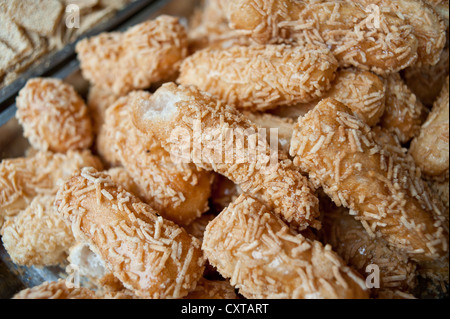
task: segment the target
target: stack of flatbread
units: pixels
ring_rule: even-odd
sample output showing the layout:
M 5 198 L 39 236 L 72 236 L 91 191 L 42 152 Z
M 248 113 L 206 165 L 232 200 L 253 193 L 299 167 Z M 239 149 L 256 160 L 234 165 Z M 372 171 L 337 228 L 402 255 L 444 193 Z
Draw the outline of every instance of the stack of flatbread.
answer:
M 71 42 L 100 22 L 113 16 L 115 12 L 133 0 L 7 0 L 0 0 L 0 88 L 11 83 L 24 71 L 46 53 L 60 49 L 65 45 Z M 74 20 L 74 15 L 79 13 L 78 24 L 67 23 Z M 75 7 L 76 11 L 71 10 Z M 71 7 L 68 5 L 77 5 Z

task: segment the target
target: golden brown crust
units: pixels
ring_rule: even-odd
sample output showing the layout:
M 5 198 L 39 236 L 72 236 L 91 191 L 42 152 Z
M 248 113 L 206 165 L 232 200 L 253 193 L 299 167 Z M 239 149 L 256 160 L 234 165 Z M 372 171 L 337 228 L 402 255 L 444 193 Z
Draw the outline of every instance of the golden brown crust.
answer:
M 329 88 L 338 66 L 337 62 L 329 50 L 311 46 L 299 47 L 280 45 L 273 45 L 253 46 L 233 46 L 227 49 L 215 49 L 208 48 L 197 52 L 184 60 L 180 68 L 180 75 L 177 82 L 183 85 L 195 85 L 201 90 L 211 93 L 227 104 L 234 107 L 252 110 L 264 110 L 274 108 L 281 105 L 286 105 L 314 100 L 322 96 Z
M 232 0 L 226 8 L 231 27 L 251 36 L 260 43 L 275 42 L 282 42 L 297 38 L 297 42 L 303 42 L 306 31 L 308 40 L 314 37 L 314 42 L 321 43 L 331 48 L 342 66 L 354 66 L 381 74 L 396 72 L 414 63 L 417 59 L 418 41 L 413 33 L 414 28 L 399 17 L 394 13 L 381 11 L 378 6 L 365 6 L 352 1 L 298 1 L 292 0 L 280 1 Z
M 435 65 L 439 59 L 446 42 L 446 26 L 434 9 L 422 1 L 412 0 L 399 0 L 395 1 L 387 0 L 356 0 L 360 3 L 366 6 L 375 5 L 379 6 L 382 12 L 388 11 L 392 14 L 396 14 L 402 17 L 404 23 L 412 26 L 414 35 L 418 41 L 418 46 L 417 50 L 418 56 L 417 65 Z
M 351 214 L 361 221 L 365 229 L 372 237 L 381 236 L 394 246 L 407 252 L 409 256 L 417 260 L 429 260 L 448 254 L 448 230 L 443 213 L 434 201 L 427 187 L 420 177 L 416 168 L 410 160 L 389 152 L 375 142 L 369 127 L 355 117 L 346 106 L 332 99 L 326 99 L 319 103 L 315 109 L 299 120 L 291 142 L 291 155 L 296 156 L 294 162 L 301 170 L 309 173 L 310 180 L 317 186 L 322 186 L 324 190 L 338 206 L 345 206 L 351 210 Z
M 386 78 L 386 110 L 381 120 L 380 125 L 389 131 L 397 135 L 401 143 L 406 143 L 419 134 L 421 126 L 427 115 L 427 110 L 421 102 L 403 81 L 399 74 L 393 74 Z
M 185 29 L 179 22 L 177 18 L 163 15 L 154 20 L 146 21 L 131 28 L 124 33 L 104 33 L 94 37 L 80 41 L 76 47 L 82 70 L 83 76 L 95 85 L 119 95 L 123 95 L 133 90 L 147 88 L 152 84 L 171 76 L 177 71 L 181 60 L 187 56 L 187 37 Z
M 44 282 L 43 284 L 30 288 L 25 289 L 14 295 L 13 299 L 98 299 L 93 291 L 86 288 L 69 288 L 65 280 L 60 280 L 56 282 Z
M 210 263 L 215 266 L 223 276 L 230 279 L 230 283 L 240 290 L 238 292 L 249 298 L 367 298 L 367 293 L 364 281 L 352 270 L 332 251 L 330 246 L 324 246 L 317 241 L 312 241 L 292 232 L 287 225 L 260 202 L 246 195 L 242 195 L 207 226 L 202 247 Z
M 366 267 L 370 265 L 375 265 L 379 267 L 380 281 L 380 287 L 371 291 L 373 296 L 378 295 L 379 289 L 385 289 L 393 291 L 397 290 L 405 292 L 413 292 L 417 285 L 417 279 L 416 264 L 410 260 L 405 254 L 389 246 L 386 241 L 380 238 L 371 238 L 359 221 L 349 214 L 348 209 L 342 207 L 338 208 L 333 203 L 327 203 L 320 207 L 325 207 L 322 211 L 324 215 L 322 223 L 323 225 L 321 232 L 324 243 L 330 244 L 333 248 L 343 259 L 348 265 L 352 267 L 365 277 L 371 272 L 366 272 Z
M 145 298 L 178 298 L 187 295 L 189 291 L 193 289 L 203 273 L 205 261 L 200 246 L 200 242 L 174 223 L 163 219 L 157 212 L 121 187 L 114 184 L 107 174 L 97 172 L 94 168 L 84 168 L 80 173 L 75 175 L 64 184 L 58 192 L 55 203 L 65 220 L 71 223 L 75 239 L 88 242 L 92 250 L 104 260 L 107 266 L 126 288 L 132 290 L 139 296 Z
M 162 148 L 160 141 L 153 136 L 144 134 L 133 125 L 131 117 L 132 108 L 130 101 L 134 99 L 149 99 L 152 94 L 142 91 L 134 91 L 127 96 L 121 98 L 108 108 L 106 113 L 105 122 L 101 129 L 97 142 L 97 149 L 106 161 L 123 165 L 137 185 L 138 189 L 136 194 L 149 204 L 164 217 L 183 225 L 187 225 L 203 213 L 208 210 L 208 201 L 211 191 L 212 174 L 199 168 L 192 164 L 174 163 L 169 153 Z
M 198 166 L 207 170 L 213 170 L 225 176 L 240 186 L 243 191 L 257 197 L 267 204 L 280 216 L 294 227 L 303 229 L 310 225 L 316 228 L 319 224 L 315 219 L 318 215 L 317 207 L 318 201 L 308 180 L 297 171 L 289 160 L 279 161 L 277 153 L 272 151 L 266 140 L 259 134 L 256 126 L 235 109 L 225 105 L 208 94 L 193 87 L 178 86 L 172 83 L 166 83 L 149 99 L 137 99 L 132 102 L 134 106 L 133 114 L 134 122 L 141 131 L 153 134 L 161 140 L 163 147 L 174 155 L 180 156 L 180 149 L 182 153 L 182 160 L 194 162 Z M 257 144 L 256 148 L 248 146 L 253 142 Z M 231 141 L 231 133 L 236 137 L 235 141 Z
M 312 109 L 324 98 L 332 98 L 337 100 L 342 103 L 346 104 L 356 115 L 370 126 L 376 125 L 385 111 L 385 107 L 386 91 L 384 81 L 378 76 L 371 72 L 353 68 L 343 69 L 338 70 L 336 77 L 331 86 L 331 89 L 327 91 L 321 99 L 312 102 L 280 107 L 271 113 L 280 116 L 293 118 L 297 120 L 299 116 L 303 116 Z
M 54 195 L 37 195 L 27 208 L 19 213 L 16 217 L 7 221 L 3 226 L 1 230 L 2 240 L 4 246 L 12 260 L 15 264 L 31 266 L 45 266 L 61 264 L 65 261 L 69 249 L 75 242 L 72 233 L 70 229 L 58 214 L 53 204 L 55 198 Z
M 411 142 L 410 153 L 414 158 L 418 166 L 422 169 L 423 173 L 429 176 L 442 179 L 448 179 L 449 165 L 449 77 L 448 77 L 439 97 L 435 103 L 431 112 L 420 130 L 420 135 Z
M 86 166 L 94 167 L 98 169 L 102 169 L 102 165 L 99 159 L 91 154 L 88 150 L 80 152 L 76 151 L 70 151 L 65 154 L 55 154 L 48 152 L 38 152 L 28 157 L 3 160 L 0 164 L 0 215 L 5 218 L 9 218 L 17 215 L 20 211 L 25 209 L 35 196 L 56 194 L 59 184 L 69 177 L 74 172 Z
M 74 88 L 58 79 L 42 78 L 33 78 L 28 81 L 24 88 L 20 91 L 16 101 L 17 109 L 16 115 L 20 123 L 24 129 L 24 136 L 27 137 L 31 145 L 35 148 L 44 151 L 48 150 L 63 153 L 69 150 L 75 150 L 86 149 L 92 144 L 93 138 L 92 126 L 87 107 L 83 100 L 76 92 Z

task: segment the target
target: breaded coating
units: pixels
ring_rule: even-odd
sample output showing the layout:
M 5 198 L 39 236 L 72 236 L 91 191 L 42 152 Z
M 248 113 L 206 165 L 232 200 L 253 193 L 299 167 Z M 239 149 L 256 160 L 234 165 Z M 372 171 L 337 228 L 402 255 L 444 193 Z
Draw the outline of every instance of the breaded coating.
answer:
M 186 233 L 186 231 L 170 221 L 163 219 L 157 212 L 121 187 L 114 184 L 108 175 L 98 172 L 92 168 L 84 168 L 80 173 L 75 175 L 64 184 L 57 193 L 55 204 L 65 220 L 71 223 L 73 233 L 76 239 L 88 243 L 92 251 L 101 257 L 107 266 L 126 288 L 135 292 L 140 298 L 178 298 L 186 296 L 194 287 L 203 274 L 205 260 L 200 247 L 200 241 Z
M 239 299 L 235 292 L 234 287 L 230 285 L 229 281 L 209 280 L 202 278 L 198 283 L 196 288 L 183 299 Z
M 449 210 L 449 181 L 448 179 L 442 182 L 432 180 L 428 182 L 430 188 L 433 193 L 437 195 L 437 198 L 439 198 L 444 206 L 445 210 L 444 212 L 447 214 L 447 219 L 450 219 L 448 218 Z
M 372 289 L 372 296 L 377 296 L 379 289 L 397 290 L 405 292 L 413 292 L 418 283 L 417 279 L 416 264 L 410 260 L 406 254 L 395 249 L 389 246 L 386 241 L 381 238 L 372 238 L 366 231 L 360 222 L 350 215 L 348 209 L 341 207 L 337 207 L 331 203 L 325 203 L 323 211 L 323 227 L 321 231 L 323 242 L 332 246 L 334 251 L 338 253 L 348 265 L 352 267 L 365 277 L 372 272 L 365 269 L 370 265 L 375 265 L 379 267 L 380 283 L 380 287 L 376 289 Z
M 337 74 L 337 78 L 331 88 L 326 95 L 328 97 L 333 98 L 346 105 L 353 111 L 353 113 L 370 126 L 376 125 L 385 111 L 385 104 L 386 90 L 382 79 L 370 72 L 356 69 L 341 69 Z
M 351 214 L 360 221 L 371 237 L 379 236 L 388 241 L 390 245 L 404 251 L 412 258 L 420 261 L 433 259 L 448 254 L 448 230 L 443 213 L 433 199 L 425 183 L 421 180 L 419 172 L 412 162 L 390 152 L 375 142 L 370 127 L 351 114 L 350 109 L 336 100 L 325 99 L 304 117 L 300 118 L 291 141 L 291 155 L 295 156 L 294 163 L 303 171 L 308 173 L 310 179 L 315 186 L 321 186 L 337 206 L 343 206 L 351 210 Z
M 14 263 L 19 265 L 36 266 L 47 266 L 60 264 L 64 262 L 69 249 L 75 242 L 71 230 L 61 218 L 53 205 L 55 197 L 54 195 L 38 195 L 33 200 L 29 206 L 15 217 L 5 222 L 1 230 L 2 240 L 5 248 Z
M 427 115 L 427 110 L 421 102 L 402 80 L 399 74 L 393 74 L 386 78 L 386 110 L 380 122 L 381 126 L 394 133 L 399 137 L 401 143 L 406 143 L 419 134 L 421 126 Z
M 83 100 L 71 85 L 65 83 L 58 79 L 44 78 L 35 78 L 28 80 L 24 88 L 20 90 L 19 94 L 16 100 L 17 110 L 16 116 L 24 130 L 24 135 L 33 147 L 40 150 L 65 153 L 69 150 L 79 150 L 88 148 L 92 144 L 93 138 L 92 126 L 87 107 Z
M 402 17 L 404 23 L 412 26 L 414 35 L 418 41 L 418 49 L 417 47 L 418 56 L 417 65 L 435 65 L 439 59 L 446 42 L 446 26 L 434 9 L 422 1 L 414 0 L 357 0 L 360 4 L 367 6 L 378 6 L 381 12 L 389 12 Z
M 136 91 L 120 99 L 107 110 L 104 124 L 100 131 L 100 135 L 97 141 L 97 149 L 108 162 L 117 162 L 124 166 L 138 187 L 137 195 L 156 210 L 164 217 L 183 225 L 188 224 L 208 210 L 208 200 L 211 193 L 212 173 L 197 168 L 194 164 L 174 163 L 169 153 L 161 147 L 160 141 L 155 137 L 144 134 L 135 127 L 131 120 L 132 107 L 130 103 L 131 99 L 150 99 L 151 94 L 143 91 Z M 113 158 L 109 160 L 108 155 L 112 154 Z
M 424 0 L 424 2 L 432 6 L 434 9 L 441 17 L 444 21 L 448 28 L 449 22 L 449 0 Z
M 313 241 L 291 231 L 287 225 L 258 200 L 243 194 L 208 225 L 205 234 L 202 248 L 210 263 L 226 278 L 230 278 L 230 283 L 237 288 L 241 294 L 247 298 L 290 298 L 299 299 L 319 298 L 323 299 L 336 298 L 367 298 L 367 293 L 364 281 L 352 270 L 331 249 L 330 245 L 324 247 L 319 241 Z
M 437 101 L 434 104 L 433 108 L 426 121 L 422 126 L 419 136 L 412 141 L 410 149 L 410 153 L 414 158 L 417 164 L 427 176 L 443 179 L 448 179 L 449 165 L 449 77 L 447 77 L 446 82 Z
M 92 119 L 94 133 L 98 134 L 101 126 L 104 122 L 105 114 L 108 107 L 114 104 L 120 97 L 111 92 L 103 89 L 96 86 L 92 86 L 89 90 L 87 101 L 87 105 L 89 110 L 90 115 Z
M 309 226 L 318 227 L 318 200 L 308 180 L 298 172 L 289 160 L 278 161 L 278 152 L 271 150 L 265 138 L 259 134 L 256 126 L 234 108 L 224 104 L 210 95 L 193 87 L 178 86 L 168 82 L 161 87 L 148 99 L 136 99 L 131 103 L 134 105 L 133 118 L 135 125 L 143 132 L 154 135 L 161 140 L 163 147 L 182 161 L 191 161 L 201 168 L 214 171 L 225 176 L 238 185 L 245 192 L 260 199 L 295 228 L 303 229 Z
M 342 66 L 353 66 L 380 74 L 397 72 L 415 63 L 418 57 L 418 41 L 414 33 L 414 29 L 395 13 L 382 11 L 377 5 L 366 6 L 353 1 L 324 1 L 268 0 L 231 0 L 226 8 L 231 27 L 251 36 L 255 40 L 261 43 L 285 42 L 294 39 L 301 43 L 305 41 L 320 43 L 330 48 Z
M 444 85 L 449 72 L 449 47 L 446 47 L 442 53 L 439 62 L 433 66 L 425 65 L 420 67 L 414 66 L 407 68 L 404 73 L 404 78 L 406 83 L 413 93 L 418 97 L 420 101 L 428 107 L 431 108 L 438 97 Z
M 105 33 L 80 41 L 76 47 L 82 71 L 83 76 L 93 84 L 105 90 L 111 91 L 120 96 L 136 89 L 146 89 L 152 84 L 171 76 L 177 71 L 181 61 L 187 54 L 187 36 L 186 31 L 177 18 L 163 15 L 156 19 L 144 22 L 133 27 L 123 33 Z
M 59 185 L 72 175 L 76 171 L 86 166 L 94 167 L 98 169 L 102 169 L 102 165 L 99 159 L 91 154 L 90 151 L 85 150 L 81 152 L 75 151 L 69 151 L 65 154 L 56 154 L 48 152 L 38 152 L 28 157 L 3 160 L 0 164 L 0 215 L 7 219 L 16 215 L 30 204 L 34 197 L 38 195 L 52 195 L 56 194 Z
M 121 186 L 128 192 L 142 199 L 145 196 L 142 189 L 137 185 L 133 179 L 130 174 L 125 168 L 121 167 L 113 167 L 106 171 L 105 173 L 109 175 L 114 183 Z
M 274 115 L 267 113 L 262 113 L 244 112 L 244 115 L 259 127 L 266 130 L 265 132 L 268 143 L 270 144 L 271 140 L 278 141 L 278 145 L 279 149 L 282 153 L 287 155 L 289 154 L 290 142 L 294 127 L 295 123 L 292 119 L 288 118 L 284 118 Z
M 207 48 L 197 52 L 185 59 L 180 68 L 180 73 L 177 82 L 183 85 L 195 85 L 201 90 L 211 93 L 228 105 L 243 109 L 264 111 L 282 105 L 287 105 L 314 100 L 322 96 L 329 88 L 338 66 L 337 62 L 329 50 L 314 46 L 296 47 L 284 45 L 254 45 L 250 46 L 233 46 L 227 49 L 221 49 Z
M 19 292 L 13 296 L 13 299 L 99 299 L 92 290 L 83 287 L 77 288 L 69 288 L 65 280 L 60 279 L 59 281 L 55 282 L 44 282 L 43 284 L 30 288 L 25 289 Z
M 310 103 L 293 105 L 294 106 L 281 107 L 271 113 L 284 117 L 291 117 L 297 120 L 299 116 L 303 116 L 324 98 L 332 98 L 337 100 L 342 103 L 346 104 L 360 119 L 370 126 L 376 125 L 385 111 L 385 102 L 386 94 L 385 85 L 382 79 L 376 75 L 368 71 L 351 68 L 352 69 L 340 69 L 337 73 L 336 78 L 332 84 L 331 89 L 320 99 Z

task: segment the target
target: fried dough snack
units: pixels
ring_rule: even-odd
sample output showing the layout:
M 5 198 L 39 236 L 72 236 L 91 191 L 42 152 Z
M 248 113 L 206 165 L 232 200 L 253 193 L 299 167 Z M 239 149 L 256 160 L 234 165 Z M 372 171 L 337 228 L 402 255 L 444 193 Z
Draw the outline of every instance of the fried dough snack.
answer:
M 132 107 L 130 101 L 134 99 L 150 99 L 151 94 L 143 91 L 136 91 L 120 99 L 107 110 L 104 124 L 97 141 L 97 149 L 108 162 L 119 163 L 124 166 L 140 190 L 136 194 L 156 210 L 164 217 L 183 225 L 188 224 L 208 210 L 208 201 L 211 191 L 212 174 L 200 169 L 193 164 L 174 163 L 169 153 L 162 148 L 159 140 L 151 135 L 145 135 L 134 126 L 131 117 Z
M 386 110 L 381 120 L 380 125 L 397 135 L 402 143 L 406 143 L 419 134 L 421 126 L 426 117 L 427 111 L 423 104 L 417 98 L 413 92 L 408 87 L 401 78 L 399 74 L 392 74 L 386 80 Z
M 402 158 L 397 154 L 392 154 L 376 143 L 369 127 L 355 117 L 346 106 L 332 99 L 326 99 L 319 103 L 316 108 L 298 121 L 291 143 L 291 156 L 295 156 L 294 163 L 303 171 L 308 173 L 310 179 L 315 186 L 321 186 L 337 206 L 343 206 L 350 209 L 352 214 L 360 221 L 371 237 L 379 236 L 387 240 L 389 244 L 405 252 L 412 258 L 419 261 L 430 260 L 448 254 L 448 226 L 442 212 L 433 200 L 429 191 L 413 163 Z
M 71 230 L 61 218 L 53 205 L 54 199 L 54 195 L 38 195 L 33 200 L 29 206 L 15 217 L 5 222 L 1 230 L 3 244 L 12 260 L 15 264 L 31 266 L 41 266 L 56 265 L 64 262 L 68 251 L 75 242 Z
M 417 47 L 418 56 L 417 65 L 435 65 L 439 59 L 446 42 L 446 26 L 434 9 L 422 1 L 414 0 L 399 0 L 395 1 L 389 0 L 356 0 L 366 7 L 377 5 L 382 13 L 388 10 L 392 13 L 402 17 L 404 23 L 412 26 L 414 35 L 418 41 L 418 49 Z
M 215 266 L 223 276 L 230 279 L 230 283 L 237 288 L 241 294 L 248 298 L 366 298 L 367 294 L 364 281 L 352 270 L 332 251 L 330 246 L 323 246 L 320 242 L 307 239 L 302 236 L 291 231 L 287 225 L 259 201 L 243 194 L 208 225 L 206 230 L 202 247 L 210 263 Z
M 126 191 L 140 198 L 144 198 L 146 196 L 141 192 L 143 191 L 135 182 L 130 174 L 125 168 L 121 167 L 114 167 L 109 169 L 105 172 L 105 173 L 111 177 L 112 181 L 118 185 L 122 186 Z
M 134 106 L 133 117 L 135 125 L 143 132 L 154 135 L 161 141 L 164 148 L 184 161 L 191 161 L 201 168 L 214 171 L 225 176 L 240 186 L 243 191 L 260 199 L 291 225 L 303 230 L 306 226 L 318 227 L 319 223 L 315 219 L 318 215 L 317 207 L 318 201 L 308 180 L 297 171 L 289 160 L 279 162 L 277 152 L 272 152 L 265 139 L 259 135 L 257 127 L 235 109 L 224 104 L 218 100 L 194 87 L 184 87 L 167 82 L 148 99 L 136 99 L 131 102 Z M 233 134 L 236 140 L 232 142 Z
M 92 144 L 93 138 L 92 126 L 86 105 L 74 88 L 58 79 L 42 78 L 34 78 L 27 81 L 25 87 L 20 91 L 16 100 L 17 110 L 16 116 L 24 130 L 24 135 L 33 147 L 40 150 L 65 153 L 69 150 L 79 150 L 88 148 Z
M 99 133 L 101 125 L 103 124 L 107 108 L 114 104 L 120 97 L 109 91 L 103 89 L 96 86 L 92 86 L 89 91 L 87 102 L 88 109 L 92 119 L 93 125 L 93 129 L 96 135 Z
M 121 187 L 114 184 L 107 174 L 97 172 L 94 168 L 84 168 L 80 173 L 75 175 L 64 184 L 57 193 L 55 204 L 66 221 L 71 223 L 73 233 L 77 240 L 87 242 L 93 252 L 100 256 L 107 266 L 126 288 L 135 292 L 139 297 L 148 298 L 177 298 L 185 296 L 193 289 L 203 273 L 205 260 L 200 247 L 200 242 L 174 223 L 163 219 L 157 212 Z
M 244 115 L 259 127 L 267 130 L 265 133 L 269 144 L 271 143 L 271 139 L 273 140 L 277 140 L 279 149 L 280 150 L 287 155 L 289 154 L 290 142 L 294 127 L 294 122 L 292 119 L 279 117 L 268 113 L 259 113 L 245 112 Z M 275 128 L 276 133 L 270 130 Z M 272 133 L 277 135 L 272 137 Z
M 13 217 L 26 208 L 36 195 L 52 195 L 56 194 L 59 184 L 69 177 L 74 172 L 86 166 L 94 167 L 98 169 L 102 169 L 102 164 L 98 158 L 92 155 L 88 150 L 80 152 L 76 151 L 69 151 L 65 154 L 55 154 L 48 152 L 39 152 L 29 157 L 10 159 L 3 160 L 0 164 L 0 215 L 6 219 Z
M 44 282 L 43 284 L 30 288 L 25 289 L 14 295 L 12 299 L 99 299 L 92 290 L 83 287 L 79 288 L 69 288 L 65 280 L 62 279 L 56 282 Z
M 376 75 L 370 72 L 357 69 L 340 69 L 337 74 L 336 78 L 332 84 L 331 88 L 321 99 L 305 104 L 299 104 L 285 107 L 281 107 L 271 113 L 284 117 L 291 117 L 297 120 L 299 116 L 303 116 L 312 109 L 322 98 L 333 98 L 346 105 L 362 120 L 370 126 L 376 125 L 385 111 L 385 106 L 386 92 L 385 85 L 382 79 Z
M 235 292 L 234 287 L 232 287 L 228 281 L 209 280 L 202 278 L 198 283 L 196 288 L 183 299 L 239 299 Z
M 404 78 L 406 83 L 412 92 L 418 97 L 420 101 L 428 107 L 431 108 L 438 97 L 445 83 L 445 81 L 449 73 L 449 47 L 446 47 L 442 53 L 439 62 L 433 66 L 425 65 L 420 67 L 414 66 L 407 68 L 404 73 Z
M 260 43 L 267 43 L 291 41 L 296 38 L 299 43 L 303 42 L 307 32 L 306 38 L 317 43 L 321 42 L 331 49 L 342 66 L 352 66 L 382 74 L 397 72 L 416 62 L 418 57 L 418 41 L 414 33 L 414 28 L 394 13 L 381 11 L 378 6 L 365 6 L 352 1 L 307 1 L 285 0 L 231 0 L 226 8 L 231 28 L 240 30 Z
M 436 12 L 440 15 L 445 22 L 448 27 L 449 23 L 449 0 L 424 0 L 424 2 L 432 6 Z
M 449 166 L 449 78 L 448 76 L 440 95 L 426 121 L 422 126 L 419 136 L 412 141 L 410 151 L 417 164 L 425 174 L 431 177 L 443 179 L 448 178 Z
M 388 245 L 386 241 L 380 238 L 371 238 L 359 221 L 349 214 L 348 210 L 342 207 L 338 208 L 331 203 L 326 203 L 326 208 L 322 210 L 324 215 L 323 220 L 323 228 L 320 230 L 323 235 L 323 242 L 332 246 L 334 251 L 338 253 L 347 264 L 359 272 L 362 276 L 366 277 L 370 272 L 366 272 L 367 265 L 376 265 L 379 267 L 380 281 L 380 288 L 372 290 L 372 295 L 377 296 L 380 289 L 396 290 L 406 292 L 413 292 L 417 285 L 417 279 L 416 264 L 408 259 L 407 255 L 394 249 Z
M 286 105 L 314 100 L 322 96 L 329 88 L 338 66 L 337 62 L 329 50 L 311 46 L 297 47 L 282 45 L 254 46 L 233 46 L 227 49 L 213 49 L 207 48 L 197 52 L 185 59 L 180 68 L 180 73 L 177 82 L 183 85 L 195 85 L 201 90 L 211 93 L 227 104 L 238 108 L 261 111 L 274 108 L 280 105 Z
M 87 79 L 94 85 L 106 90 L 111 91 L 117 95 L 121 96 L 133 90 L 147 88 L 152 84 L 171 76 L 177 71 L 181 61 L 187 54 L 187 36 L 184 28 L 175 17 L 163 15 L 154 20 L 144 22 L 133 27 L 123 33 L 104 33 L 94 37 L 80 41 L 76 47 L 83 75 Z

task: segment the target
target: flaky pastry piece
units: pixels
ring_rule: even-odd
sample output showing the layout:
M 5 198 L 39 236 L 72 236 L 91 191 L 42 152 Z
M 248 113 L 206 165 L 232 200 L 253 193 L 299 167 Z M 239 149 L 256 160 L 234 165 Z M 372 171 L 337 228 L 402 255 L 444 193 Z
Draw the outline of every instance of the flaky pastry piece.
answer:
M 416 62 L 418 57 L 418 40 L 413 33 L 414 28 L 408 24 L 395 13 L 382 11 L 377 5 L 365 6 L 353 1 L 307 1 L 285 0 L 231 0 L 225 8 L 231 27 L 251 36 L 260 43 L 267 43 L 291 41 L 296 38 L 299 43 L 304 42 L 304 32 L 308 33 L 307 39 L 315 38 L 314 42 L 322 43 L 331 49 L 342 66 L 352 66 L 382 74 L 397 72 Z
M 443 51 L 440 59 L 437 64 L 432 66 L 426 65 L 420 67 L 414 66 L 405 69 L 404 78 L 406 83 L 411 90 L 419 99 L 423 103 L 428 107 L 431 108 L 438 97 L 444 85 L 449 72 L 449 47 L 446 47 Z
M 174 163 L 170 155 L 161 145 L 160 141 L 154 136 L 144 134 L 133 125 L 131 117 L 132 110 L 131 99 L 150 99 L 151 94 L 143 91 L 135 91 L 117 101 L 106 110 L 105 122 L 101 128 L 97 141 L 97 150 L 107 162 L 117 162 L 125 167 L 137 186 L 138 190 L 136 194 L 156 210 L 164 217 L 183 225 L 188 224 L 208 210 L 208 201 L 211 191 L 212 176 L 210 172 L 197 168 L 194 164 L 186 163 Z
M 426 117 L 427 111 L 423 104 L 409 88 L 402 79 L 399 74 L 393 74 L 386 78 L 386 109 L 381 119 L 380 124 L 383 127 L 397 135 L 402 143 L 406 143 L 419 134 L 420 128 Z
M 328 49 L 312 46 L 296 47 L 284 45 L 254 45 L 250 46 L 235 46 L 225 49 L 208 48 L 198 51 L 184 60 L 180 68 L 180 73 L 177 82 L 183 85 L 195 85 L 201 90 L 211 93 L 228 105 L 243 109 L 264 111 L 279 106 L 311 101 L 320 97 L 329 89 L 338 65 L 334 57 Z
M 418 56 L 417 65 L 435 65 L 439 59 L 446 42 L 446 26 L 435 10 L 423 1 L 413 0 L 398 0 L 394 1 L 388 0 L 357 0 L 355 1 L 367 7 L 372 6 L 378 6 L 381 12 L 385 12 L 389 11 L 391 14 L 395 14 L 402 17 L 404 23 L 412 26 L 414 35 L 418 41 L 418 49 L 417 47 Z
M 297 120 L 299 116 L 303 116 L 312 109 L 323 98 L 333 98 L 346 105 L 362 120 L 372 127 L 377 124 L 385 111 L 386 90 L 384 82 L 380 77 L 371 72 L 353 68 L 341 69 L 337 72 L 336 78 L 331 85 L 331 89 L 326 92 L 322 98 L 306 104 L 299 104 L 281 107 L 271 113 L 284 117 L 290 117 Z
M 180 24 L 178 18 L 162 15 L 156 19 L 144 22 L 133 27 L 123 33 L 104 33 L 81 41 L 77 44 L 76 49 L 80 63 L 83 76 L 94 85 L 121 96 L 133 90 L 147 88 L 152 84 L 171 76 L 177 71 L 181 61 L 187 54 L 187 36 L 185 28 Z
M 425 175 L 443 180 L 448 179 L 449 165 L 449 76 L 446 81 L 439 97 L 434 104 L 433 108 L 426 121 L 421 127 L 419 136 L 411 142 L 410 152 Z
M 34 78 L 27 81 L 25 87 L 21 89 L 16 100 L 17 110 L 16 116 L 24 131 L 24 135 L 29 141 L 34 148 L 44 151 L 49 151 L 65 153 L 69 150 L 79 150 L 88 148 L 92 144 L 93 138 L 92 126 L 87 107 L 85 103 L 72 86 L 58 79 L 44 78 Z
M 372 269 L 366 269 L 370 265 L 374 265 L 378 267 L 379 271 L 379 287 L 370 291 L 372 296 L 378 296 L 379 289 L 385 289 L 393 291 L 413 292 L 417 285 L 417 277 L 416 264 L 410 260 L 406 254 L 395 249 L 389 246 L 387 242 L 381 238 L 372 238 L 366 231 L 360 222 L 350 215 L 348 209 L 341 207 L 337 207 L 332 203 L 325 202 L 322 206 L 323 201 L 321 197 L 321 205 L 323 216 L 323 227 L 320 232 L 323 242 L 330 245 L 346 263 L 365 277 L 372 273 Z
M 371 237 L 381 236 L 391 245 L 406 252 L 410 257 L 418 261 L 431 260 L 448 254 L 448 229 L 444 214 L 435 201 L 413 163 L 404 159 L 397 154 L 393 154 L 375 142 L 370 127 L 355 117 L 345 105 L 332 99 L 325 99 L 304 117 L 299 119 L 291 141 L 291 156 L 295 157 L 294 162 L 301 170 L 308 173 L 310 179 L 316 187 L 321 186 L 337 206 L 343 206 L 351 210 L 351 214 L 360 221 Z
M 185 230 L 170 221 L 163 219 L 157 212 L 121 187 L 114 184 L 108 175 L 99 172 L 92 168 L 85 168 L 80 172 L 71 177 L 60 189 L 57 194 L 55 203 L 60 213 L 71 225 L 75 238 L 79 241 L 88 243 L 92 251 L 102 258 L 109 270 L 123 283 L 124 287 L 135 292 L 137 296 L 144 298 L 178 298 L 186 296 L 194 287 L 203 274 L 205 259 L 201 250 L 199 240 L 187 234 Z
M 264 137 L 258 134 L 258 127 L 235 109 L 226 105 L 210 95 L 193 87 L 178 86 L 173 83 L 167 83 L 161 87 L 148 99 L 136 99 L 132 102 L 134 123 L 142 132 L 156 136 L 166 150 L 183 161 L 192 162 L 204 169 L 216 172 L 225 176 L 238 185 L 243 191 L 260 199 L 270 207 L 280 216 L 294 227 L 304 229 L 309 225 L 315 227 L 319 225 L 316 219 L 318 200 L 308 180 L 297 171 L 289 160 L 278 161 L 278 152 L 271 149 Z
M 61 218 L 53 204 L 55 197 L 54 195 L 38 195 L 33 200 L 28 207 L 13 218 L 6 221 L 1 229 L 2 241 L 5 248 L 14 263 L 19 265 L 36 266 L 45 266 L 62 264 L 67 256 L 68 251 L 75 242 L 71 230 Z
M 231 283 L 227 280 L 222 281 L 216 280 L 208 280 L 203 278 L 199 280 L 196 288 L 183 299 L 238 299 L 238 296 L 236 295 L 234 287 L 229 284 Z
M 91 154 L 89 150 L 81 151 L 69 151 L 65 154 L 56 154 L 49 152 L 38 152 L 28 157 L 9 159 L 3 160 L 0 164 L 0 216 L 6 219 L 13 217 L 26 208 L 36 195 L 52 195 L 56 194 L 60 183 L 71 176 L 72 173 L 86 166 L 94 167 L 98 169 L 102 169 L 102 165 L 99 159 Z
M 100 299 L 95 294 L 95 292 L 87 288 L 82 287 L 78 288 L 74 287 L 69 288 L 69 286 L 66 281 L 62 279 L 56 282 L 45 282 L 40 285 L 30 288 L 25 289 L 19 292 L 13 296 L 13 299 Z
M 367 298 L 367 293 L 364 281 L 352 270 L 331 250 L 331 246 L 323 246 L 320 242 L 307 239 L 301 235 L 291 231 L 287 225 L 258 200 L 244 194 L 231 204 L 207 226 L 202 247 L 210 263 L 226 278 L 230 278 L 230 283 L 237 288 L 241 294 L 247 298 L 298 298 L 302 299 L 315 298 Z

